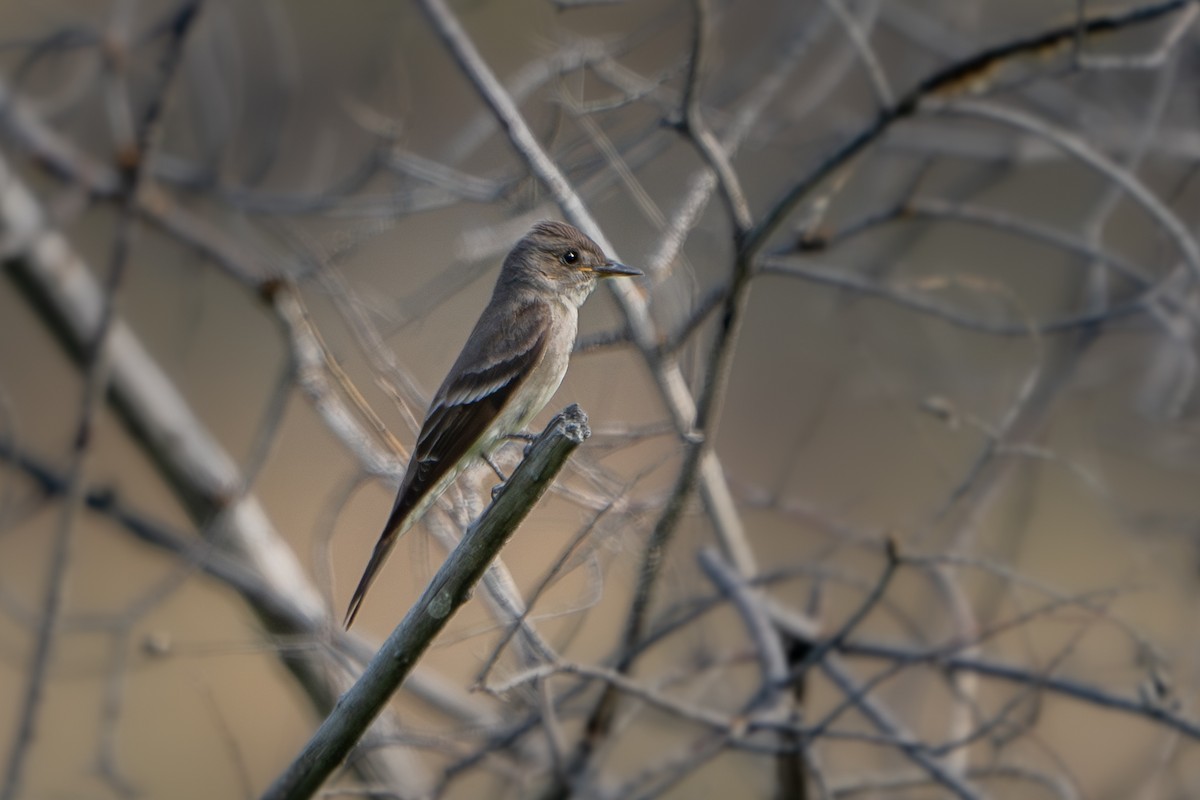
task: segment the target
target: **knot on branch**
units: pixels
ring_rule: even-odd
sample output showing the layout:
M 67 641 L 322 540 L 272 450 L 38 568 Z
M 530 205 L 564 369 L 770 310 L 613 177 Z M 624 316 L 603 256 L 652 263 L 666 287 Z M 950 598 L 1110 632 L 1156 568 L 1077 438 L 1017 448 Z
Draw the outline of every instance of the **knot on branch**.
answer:
M 555 421 L 552 425 L 557 424 L 561 425 L 563 434 L 570 440 L 578 444 L 591 437 L 591 432 L 588 422 L 588 416 L 578 404 L 572 403 L 556 416 Z

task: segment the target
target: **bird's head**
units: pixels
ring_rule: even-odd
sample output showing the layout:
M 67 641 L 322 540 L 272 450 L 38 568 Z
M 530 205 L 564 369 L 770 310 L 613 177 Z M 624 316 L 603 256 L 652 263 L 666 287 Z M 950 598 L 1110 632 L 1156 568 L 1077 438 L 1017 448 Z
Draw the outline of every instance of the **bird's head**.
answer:
M 502 281 L 536 286 L 580 305 L 595 286 L 598 279 L 619 276 L 639 276 L 642 272 L 609 259 L 595 242 L 580 230 L 567 223 L 555 221 L 542 221 L 535 224 L 515 246 L 506 259 L 502 269 Z

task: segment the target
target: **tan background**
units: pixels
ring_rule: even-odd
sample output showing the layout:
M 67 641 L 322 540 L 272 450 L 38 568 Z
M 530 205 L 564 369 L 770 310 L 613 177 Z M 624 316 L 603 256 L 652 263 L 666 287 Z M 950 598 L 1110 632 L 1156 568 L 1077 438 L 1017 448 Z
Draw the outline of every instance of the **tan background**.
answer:
M 879 542 L 890 534 L 913 556 L 943 552 L 969 510 L 939 511 L 985 442 L 971 417 L 995 426 L 1033 369 L 1064 376 L 1044 415 L 1010 444 L 1042 449 L 1002 458 L 1011 469 L 961 555 L 1023 576 L 1004 579 L 965 566 L 957 572 L 984 629 L 1062 596 L 1077 599 L 987 640 L 989 656 L 1093 683 L 1130 698 L 1150 675 L 1143 639 L 1190 712 L 1196 669 L 1195 624 L 1199 461 L 1193 398 L 1173 417 L 1157 404 L 1151 370 L 1166 338 L 1145 314 L 1112 322 L 1069 368 L 1074 335 L 987 337 L 881 301 L 782 276 L 761 276 L 751 292 L 716 442 L 762 568 L 818 564 L 828 575 L 819 609 L 831 626 L 856 606 L 880 569 Z M 121 784 L 96 774 L 97 752 L 110 741 L 123 779 L 143 797 L 249 797 L 261 791 L 306 740 L 316 720 L 240 601 L 218 584 L 135 542 L 110 520 L 84 513 L 73 535 L 65 611 L 21 797 L 110 797 Z M 203 103 L 171 102 L 163 149 L 186 162 L 217 146 L 222 184 L 239 186 L 245 164 L 274 147 L 279 159 L 253 193 L 318 195 L 361 158 L 372 139 L 359 123 L 372 112 L 397 122 L 405 150 L 435 158 L 478 112 L 478 101 L 416 9 L 405 3 L 287 2 L 250 9 L 212 1 L 190 46 L 180 91 L 190 98 L 226 97 L 206 121 L 228 133 L 205 142 Z M 499 258 L 521 227 L 491 229 L 517 214 L 557 214 L 528 180 L 503 200 L 394 219 L 388 208 L 389 179 L 380 176 L 361 190 L 379 211 L 288 216 L 247 213 L 199 191 L 173 190 L 264 266 L 292 271 L 314 261 L 341 274 L 412 379 L 427 395 L 437 385 L 489 292 Z M 118 300 L 121 313 L 231 455 L 245 464 L 286 361 L 280 332 L 253 295 L 156 230 L 140 237 Z M 976 202 L 1077 234 L 1107 182 L 1069 158 L 1020 155 L 1037 144 L 1001 128 L 929 115 L 897 130 L 856 173 L 825 221 L 828 231 L 890 203 L 927 147 L 933 159 L 921 193 Z M 986 229 L 940 221 L 897 225 L 812 257 L 814 265 L 881 275 L 924 290 L 934 278 L 958 282 L 928 294 L 984 319 L 1011 318 L 1014 306 L 1038 320 L 1076 311 L 1082 260 Z M 294 391 L 252 489 L 340 612 L 389 506 L 392 486 L 378 480 L 347 490 L 361 469 Z M 1193 742 L 1141 718 L 1026 690 L 1026 730 L 1009 745 L 984 736 L 977 758 L 1016 756 L 1055 772 L 1083 798 L 1189 797 L 1200 784 Z M 679 65 L 689 32 L 688 6 L 664 1 L 558 12 L 548 2 L 464 2 L 453 7 L 502 80 L 575 37 L 619 39 L 647 25 L 661 29 L 619 60 L 645 76 Z M 0 434 L 55 465 L 65 463 L 79 406 L 80 377 L 10 281 L 0 282 Z M 60 503 L 46 500 L 16 471 L 0 471 L 0 753 L 10 749 Z M 632 491 L 650 509 L 593 544 L 603 597 L 586 613 L 544 623 L 573 659 L 602 662 L 614 641 L 658 499 L 671 486 L 680 446 L 668 435 L 595 459 L 625 480 L 660 462 Z M 735 163 L 756 213 L 874 112 L 863 73 L 849 68 L 818 112 L 802 115 L 808 70 L 800 69 Z M 1162 75 L 1156 70 L 1058 76 L 1050 64 L 1038 79 L 999 94 L 1107 147 L 1136 128 Z M 718 131 L 760 71 L 821 11 L 821 5 L 751 2 L 720 13 L 708 109 Z M 579 357 L 543 420 L 570 401 L 582 403 L 599 433 L 663 420 L 661 404 L 641 358 L 628 346 Z M 1070 20 L 1075 3 L 897 3 L 888 13 L 958 31 L 954 52 L 965 53 Z M 101 100 L 72 94 L 96 63 L 92 47 L 45 58 L 20 84 L 55 127 L 98 158 L 109 158 Z M 87 475 L 152 518 L 186 532 L 191 525 L 154 470 L 109 413 L 102 414 Z M 659 322 L 668 327 L 731 268 L 728 228 L 715 198 L 672 271 L 644 284 Z M 0 2 L 0 31 L 7 42 L 38 39 L 71 25 L 101 32 L 127 10 L 137 31 L 161 12 L 161 4 L 24 3 Z M 365 606 L 357 631 L 375 640 L 387 633 L 440 560 L 441 550 L 418 532 L 397 553 Z M 944 604 L 913 570 L 901 574 L 862 632 L 907 643 L 944 640 Z M 63 232 L 98 271 L 106 261 L 115 216 L 111 206 L 73 207 L 68 185 L 42 174 L 10 139 L 3 154 L 64 217 Z M 404 415 L 381 389 L 325 289 L 310 280 L 302 290 L 322 334 L 374 408 L 405 445 L 413 440 Z M 521 586 L 533 584 L 588 514 L 559 496 L 543 504 L 504 553 Z M 620 184 L 588 198 L 625 263 L 646 263 L 661 231 Z M 717 761 L 674 789 L 677 797 L 768 796 L 771 783 L 764 759 L 744 754 Z M 1159 230 L 1129 203 L 1119 204 L 1100 242 L 1162 276 L 1178 261 Z M 915 669 L 879 690 L 918 732 L 940 742 L 939 707 L 950 701 L 934 670 Z M 484 613 L 469 607 L 428 657 L 428 664 L 465 686 L 489 651 Z M 698 161 L 678 140 L 637 171 L 641 187 L 670 215 Z M 873 37 L 893 85 L 904 88 L 946 61 L 882 22 Z M 1196 154 L 1162 149 L 1138 172 L 1193 227 L 1196 193 L 1181 171 Z M 710 538 L 698 506 L 682 528 L 666 578 L 664 601 L 706 591 L 693 552 Z M 670 653 L 683 661 L 745 645 L 736 616 L 726 610 L 678 639 Z M 610 763 L 635 769 L 679 732 L 667 717 L 630 730 Z M 1183 57 L 1159 135 L 1193 131 L 1195 63 Z M 504 138 L 497 136 L 459 168 L 495 179 L 521 170 Z M 596 585 L 582 570 L 568 575 L 539 608 L 548 614 L 595 602 Z M 826 768 L 839 776 L 884 768 L 878 748 L 849 744 L 828 749 Z M 651 124 L 654 114 L 644 107 L 600 119 L 618 142 Z M 620 325 L 612 300 L 600 291 L 583 312 L 584 334 Z M 556 130 L 551 88 L 525 108 L 539 135 Z M 593 76 L 568 75 L 565 89 L 594 100 L 610 91 Z M 985 683 L 978 702 L 992 711 L 1015 696 L 1012 685 Z M 802 578 L 778 589 L 779 600 L 806 606 L 815 582 Z M 996 163 L 948 153 L 980 141 L 1008 158 Z M 478 775 L 454 785 L 455 797 L 482 796 L 496 787 Z M 268 106 L 281 66 L 294 91 L 281 111 Z M 1112 45 L 1117 53 L 1154 45 L 1153 32 L 1137 31 Z M 831 707 L 837 695 L 818 680 L 806 716 Z M 958 426 L 920 410 L 932 396 L 956 410 Z M 734 670 L 735 680 L 709 688 L 719 703 L 754 676 Z M 1030 797 L 1028 785 L 987 784 L 993 796 Z M 18 80 L 23 46 L 4 55 L 8 84 Z M 683 352 L 694 387 L 704 347 Z M 128 640 L 111 632 L 142 601 Z M 440 724 L 402 705 L 416 731 Z M 471 248 L 478 230 L 494 230 L 488 253 Z M 846 45 L 832 32 L 821 43 L 831 57 Z M 143 53 L 134 81 L 148 75 L 154 62 Z M 1079 101 L 1053 109 L 1054 91 Z M 283 119 L 278 138 L 259 126 Z M 581 136 L 571 125 L 558 144 Z

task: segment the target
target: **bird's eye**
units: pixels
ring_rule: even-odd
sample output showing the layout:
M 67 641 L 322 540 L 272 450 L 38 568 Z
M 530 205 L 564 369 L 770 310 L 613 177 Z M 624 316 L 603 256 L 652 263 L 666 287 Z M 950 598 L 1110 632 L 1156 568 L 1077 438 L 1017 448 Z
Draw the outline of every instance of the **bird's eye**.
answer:
M 580 257 L 578 252 L 572 249 L 564 252 L 561 256 L 561 261 L 567 265 L 573 265 L 577 263 Z

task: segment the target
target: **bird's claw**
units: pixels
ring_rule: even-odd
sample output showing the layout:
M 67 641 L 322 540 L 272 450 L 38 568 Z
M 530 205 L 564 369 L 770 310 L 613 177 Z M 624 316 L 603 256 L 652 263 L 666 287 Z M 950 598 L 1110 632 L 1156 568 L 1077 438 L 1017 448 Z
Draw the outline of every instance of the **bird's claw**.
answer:
M 533 445 L 538 438 L 537 434 L 529 432 L 521 431 L 507 434 L 507 439 L 526 442 L 522 452 L 523 457 L 528 457 Z

